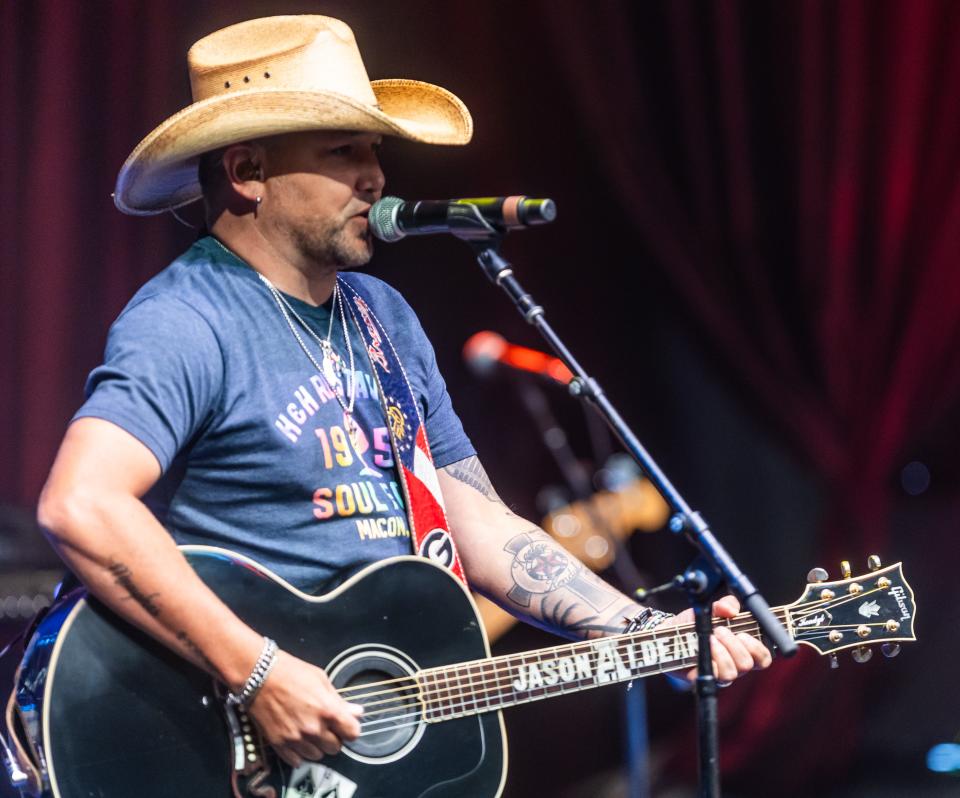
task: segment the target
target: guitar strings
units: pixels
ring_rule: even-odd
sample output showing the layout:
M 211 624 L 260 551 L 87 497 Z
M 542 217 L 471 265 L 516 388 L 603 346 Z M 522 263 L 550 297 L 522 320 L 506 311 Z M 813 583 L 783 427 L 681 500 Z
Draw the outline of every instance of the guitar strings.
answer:
M 489 693 L 499 695 L 506 685 L 502 684 L 502 673 L 464 673 L 469 680 L 466 694 L 460 673 L 456 676 L 456 686 L 449 677 L 443 687 L 434 684 L 432 691 L 433 695 L 422 700 L 408 694 L 392 699 L 396 706 L 378 709 L 361 717 L 362 729 L 361 736 L 382 733 L 391 730 L 404 728 L 419 724 L 424 712 L 429 720 L 430 713 L 439 713 L 434 722 L 455 719 L 532 701 L 583 690 L 599 686 L 588 677 L 583 677 L 572 684 L 545 685 L 531 689 L 544 691 L 538 695 L 531 695 L 524 699 L 506 700 L 498 707 L 490 706 Z M 682 669 L 689 666 L 693 657 L 669 663 L 662 663 L 644 673 L 642 669 L 612 683 L 627 681 L 669 671 Z M 456 695 L 442 695 L 461 690 L 460 707 L 456 706 Z M 364 706 L 388 704 L 391 700 L 369 703 Z M 806 635 L 810 639 L 823 638 L 825 634 Z M 844 624 L 833 628 L 854 628 L 854 624 Z M 413 717 L 412 723 L 398 723 Z M 402 712 L 410 709 L 414 711 L 398 715 L 398 711 Z M 485 700 L 487 705 L 480 708 L 480 702 Z M 760 640 L 759 631 L 752 635 Z M 487 676 L 496 676 L 495 680 L 490 680 Z M 490 688 L 479 691 L 478 687 Z M 477 677 L 483 677 L 478 684 Z
M 479 707 L 480 701 L 489 700 L 490 694 L 498 695 L 506 688 L 511 690 L 509 682 L 503 684 L 503 671 L 461 674 L 470 682 L 465 687 L 459 674 L 454 685 L 451 678 L 443 686 L 435 685 L 428 686 L 428 692 L 432 694 L 422 700 L 410 695 L 401 695 L 392 700 L 400 703 L 392 707 L 365 714 L 361 719 L 361 723 L 392 723 L 411 715 L 392 715 L 387 718 L 376 718 L 376 716 L 414 707 L 418 710 L 425 709 L 429 715 L 431 711 L 439 712 L 439 721 L 483 711 L 494 711 L 492 706 Z M 642 665 L 629 676 L 615 681 L 625 681 L 671 670 L 678 670 L 689 666 L 694 658 L 692 655 L 676 661 L 654 665 Z M 510 703 L 520 703 L 550 696 L 550 688 L 554 688 L 553 695 L 599 686 L 592 682 L 584 685 L 574 683 L 571 690 L 568 684 L 545 685 L 531 689 L 548 691 L 540 696 L 535 696 Z M 390 703 L 390 700 L 364 704 L 365 707 Z M 591 666 L 600 660 L 600 652 L 593 652 L 597 655 L 591 658 Z M 459 691 L 464 695 L 457 702 L 457 695 L 442 695 Z M 593 677 L 582 677 L 576 681 L 580 682 Z M 759 640 L 759 632 L 755 635 Z
M 475 707 L 491 693 L 498 692 L 504 688 L 505 671 L 497 670 L 470 671 L 446 675 L 444 681 L 425 685 L 427 690 L 419 689 L 415 680 L 411 676 L 409 685 L 392 690 L 383 690 L 358 696 L 353 699 L 365 708 L 364 718 L 372 718 L 379 714 L 395 711 L 398 707 L 423 704 L 429 709 L 439 706 L 453 706 L 458 700 L 456 693 L 460 692 L 459 702 L 465 707 L 471 701 Z M 695 655 L 690 655 L 670 663 L 663 663 L 675 669 L 685 668 Z M 806 639 L 819 639 L 828 636 L 820 629 L 812 629 L 810 634 L 805 634 Z M 827 630 L 839 628 L 854 629 L 853 624 L 823 627 Z M 376 701 L 363 701 L 366 697 L 390 696 Z M 591 667 L 599 660 L 600 654 L 590 658 Z M 755 632 L 754 637 L 760 639 L 761 635 Z M 867 626 L 881 626 L 879 622 Z M 544 685 L 545 689 L 554 685 Z M 369 708 L 377 708 L 370 713 Z M 616 649 L 621 653 L 619 644 Z
M 843 596 L 833 599 L 821 599 L 772 609 L 782 622 L 789 611 L 792 616 L 803 618 L 821 609 L 833 607 L 875 592 L 878 588 L 853 596 Z M 495 664 L 512 662 L 527 654 L 510 654 L 464 662 L 420 671 L 420 675 L 460 667 L 467 667 L 477 664 Z M 715 626 L 725 625 L 732 630 L 742 631 L 758 625 L 749 612 L 742 612 L 732 618 L 722 619 Z M 353 691 L 366 690 L 374 686 L 397 684 L 401 682 L 416 683 L 414 676 L 405 676 L 356 686 L 343 688 L 338 692 L 345 696 Z M 568 646 L 588 646 L 594 641 L 585 641 L 573 644 L 560 644 L 556 646 L 537 650 L 537 654 L 541 656 L 557 652 Z M 649 639 L 657 639 L 662 636 L 662 631 L 658 634 L 656 629 L 650 632 L 632 636 L 632 640 Z M 694 630 L 694 624 L 686 624 L 670 628 L 675 631 L 669 637 Z M 807 630 L 798 628 L 796 634 L 803 634 Z
M 419 675 L 436 674 L 448 669 L 490 665 L 513 664 L 520 658 L 532 655 L 520 653 L 480 659 L 422 670 Z M 693 631 L 694 624 L 684 624 L 670 628 L 670 634 L 664 635 L 664 630 L 653 630 L 635 635 L 608 638 L 612 640 L 633 641 L 652 640 L 675 637 L 681 634 Z M 741 613 L 733 618 L 723 619 L 716 626 L 725 625 L 733 631 L 742 631 L 758 626 L 749 613 Z M 349 687 L 342 688 L 338 692 L 345 697 L 352 692 L 366 690 L 373 686 L 389 685 L 405 682 L 416 683 L 415 676 L 405 676 L 396 678 Z M 591 641 L 561 644 L 555 646 L 537 650 L 536 654 L 542 656 L 559 653 L 563 649 L 570 647 L 570 653 L 576 653 L 572 649 L 580 647 L 587 649 L 583 653 L 594 650 L 594 643 L 602 637 Z M 776 609 L 775 614 L 782 613 L 783 609 Z
M 508 670 L 516 664 L 523 664 L 520 659 L 533 655 L 520 653 L 480 659 L 418 671 L 418 676 L 437 676 L 451 669 L 464 669 L 493 666 L 497 669 L 506 664 Z M 693 623 L 670 627 L 670 634 L 664 635 L 664 630 L 653 630 L 636 635 L 608 638 L 619 641 L 617 645 L 628 642 L 640 642 L 644 640 L 673 639 L 682 634 L 687 634 L 695 629 Z M 418 678 L 411 675 L 344 688 L 338 691 L 342 696 L 351 701 L 350 694 L 375 687 L 405 683 L 411 686 L 417 686 Z M 571 644 L 564 644 L 537 650 L 536 655 L 540 657 L 559 654 L 565 649 L 569 649 L 569 655 L 594 652 L 596 640 L 584 641 Z M 749 613 L 742 613 L 733 618 L 723 620 L 716 626 L 724 625 L 735 633 L 752 629 L 758 626 Z M 365 691 L 364 696 L 375 695 Z
M 527 664 L 522 653 L 518 663 L 516 654 L 420 671 L 419 677 L 435 676 L 436 680 L 432 686 L 424 679 L 425 692 L 421 687 L 417 677 L 409 676 L 342 689 L 340 694 L 365 691 L 353 699 L 362 703 L 365 707 L 380 707 L 362 717 L 367 725 L 387 723 L 397 729 L 396 721 L 411 716 L 394 714 L 399 710 L 416 706 L 418 711 L 422 708 L 429 712 L 439 707 L 442 721 L 445 708 L 456 718 L 458 711 L 470 714 L 479 710 L 478 704 L 490 693 L 502 691 L 505 670 L 500 665 Z M 834 607 L 852 600 L 861 599 L 876 589 L 836 599 L 822 599 L 792 606 L 794 613 L 802 612 L 803 607 L 808 607 L 807 616 L 829 604 Z M 667 639 L 676 638 L 690 630 L 692 625 L 672 627 L 672 633 L 666 636 L 653 634 L 631 636 L 625 639 L 611 638 L 618 641 L 613 645 L 619 654 L 623 645 L 642 639 Z M 732 631 L 752 629 L 751 634 L 759 639 L 761 635 L 749 613 L 741 613 L 730 619 L 723 619 Z M 591 665 L 595 664 L 601 655 L 592 641 L 572 645 L 569 656 L 587 654 Z M 798 635 L 802 634 L 806 639 L 818 639 L 826 636 L 824 630 L 843 628 L 854 628 L 855 624 L 839 624 L 797 630 Z M 370 692 L 371 687 L 401 684 L 405 683 L 403 687 Z M 551 649 L 537 651 L 537 665 Z M 384 695 L 391 696 L 384 699 L 363 703 L 364 699 Z M 688 664 L 678 660 L 671 669 L 681 669 Z M 776 608 L 775 614 L 785 616 L 788 608 Z M 462 709 L 455 708 L 458 697 L 455 693 L 460 693 L 459 699 Z M 566 648 L 569 644 L 553 647 L 553 651 Z M 563 685 L 556 693 L 569 692 Z M 656 671 L 633 676 L 638 679 Z M 883 622 L 875 622 L 866 626 L 881 626 Z M 473 707 L 468 712 L 466 704 L 472 701 Z M 584 689 L 588 686 L 576 686 L 573 690 Z M 442 674 L 445 679 L 441 686 L 439 678 Z M 546 690 L 554 685 L 544 685 L 541 689 Z M 533 696 L 525 700 L 532 700 L 542 696 Z M 382 729 L 367 733 L 383 733 Z M 387 718 L 376 718 L 387 713 Z M 588 650 L 577 652 L 578 647 Z M 509 676 L 509 666 L 505 672 Z M 664 672 L 662 665 L 658 670 Z
M 477 705 L 481 698 L 472 699 L 474 706 L 467 708 L 467 701 L 462 701 L 462 708 L 452 707 L 444 697 L 405 703 L 389 711 L 413 709 L 413 712 L 376 719 L 373 715 L 384 714 L 385 709 L 361 717 L 361 737 L 373 735 L 415 726 L 422 722 L 425 713 L 427 717 L 426 722 L 437 722 L 455 719 L 498 709 L 498 707 L 488 706 L 481 708 Z M 575 683 L 571 685 L 560 684 L 548 685 L 533 689 L 544 691 L 538 695 L 531 695 L 526 698 L 510 701 L 510 705 L 517 705 L 569 693 L 581 691 L 599 686 L 591 681 L 585 684 Z M 688 667 L 689 662 L 676 661 L 671 663 L 662 663 L 645 672 L 638 672 L 627 678 L 616 680 L 620 683 L 657 674 Z M 430 720 L 431 710 L 439 713 L 435 720 Z M 371 729 L 375 725 L 384 727 Z M 502 689 L 503 685 L 499 685 L 496 690 Z

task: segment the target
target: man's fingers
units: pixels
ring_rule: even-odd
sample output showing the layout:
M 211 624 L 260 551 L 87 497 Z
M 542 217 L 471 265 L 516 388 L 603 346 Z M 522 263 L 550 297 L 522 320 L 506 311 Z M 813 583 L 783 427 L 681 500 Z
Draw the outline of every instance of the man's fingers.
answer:
M 303 758 L 291 749 L 285 746 L 279 746 L 275 745 L 273 748 L 277 755 L 287 764 L 292 768 L 297 768 L 302 763 Z
M 335 755 L 339 753 L 341 749 L 341 739 L 329 729 L 325 729 L 321 734 L 319 740 L 320 747 L 324 753 L 331 755 Z
M 753 656 L 746 646 L 743 640 L 729 629 L 721 626 L 715 630 L 715 635 L 730 656 L 735 666 L 737 673 L 744 673 L 753 669 L 755 664 Z
M 355 704 L 347 704 L 347 709 L 349 714 L 342 714 L 336 718 L 333 724 L 335 732 L 343 739 L 348 740 L 353 740 L 357 738 L 361 731 L 361 726 L 359 718 L 363 715 L 363 706 Z
M 713 604 L 713 617 L 730 618 L 736 616 L 740 610 L 740 604 L 735 596 L 729 595 L 720 599 Z
M 737 637 L 742 640 L 743 644 L 752 657 L 754 669 L 760 669 L 768 667 L 772 662 L 772 654 L 761 641 L 746 633 L 740 633 Z
M 711 650 L 716 678 L 721 681 L 729 682 L 736 678 L 738 674 L 738 669 L 721 636 L 722 630 L 718 629 L 713 636 L 711 642 Z

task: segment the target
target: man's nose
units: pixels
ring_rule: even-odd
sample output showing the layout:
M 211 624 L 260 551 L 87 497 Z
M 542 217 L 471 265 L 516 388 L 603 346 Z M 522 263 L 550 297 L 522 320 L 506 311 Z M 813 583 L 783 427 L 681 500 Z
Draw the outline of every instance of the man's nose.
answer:
M 376 153 L 370 153 L 365 162 L 358 178 L 357 190 L 364 194 L 370 194 L 374 195 L 374 199 L 378 199 L 382 193 L 385 185 L 385 177 Z

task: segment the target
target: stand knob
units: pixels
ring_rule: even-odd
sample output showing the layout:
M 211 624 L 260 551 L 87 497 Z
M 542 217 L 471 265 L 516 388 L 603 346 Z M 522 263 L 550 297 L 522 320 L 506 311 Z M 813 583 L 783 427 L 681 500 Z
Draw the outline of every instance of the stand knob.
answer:
M 863 646 L 859 646 L 851 650 L 851 655 L 855 662 L 862 664 L 868 661 L 872 658 L 873 652 L 870 648 Z
M 841 573 L 842 579 L 849 579 L 852 574 L 851 567 L 849 561 L 844 560 L 840 562 Z
M 881 653 L 888 658 L 895 658 L 900 652 L 902 646 L 898 643 L 884 643 L 881 647 Z
M 835 669 L 839 668 L 839 662 L 836 654 L 829 654 L 830 669 Z
M 823 568 L 819 567 L 815 567 L 808 572 L 807 579 L 808 583 L 815 584 L 826 581 L 828 577 L 827 571 Z
M 868 567 L 870 571 L 875 571 L 881 569 L 881 561 L 878 555 L 870 555 L 868 558 Z

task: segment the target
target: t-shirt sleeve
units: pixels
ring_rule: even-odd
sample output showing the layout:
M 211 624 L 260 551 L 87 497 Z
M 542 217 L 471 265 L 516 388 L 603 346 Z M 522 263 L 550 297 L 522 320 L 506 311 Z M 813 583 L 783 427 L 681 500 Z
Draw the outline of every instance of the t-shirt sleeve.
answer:
M 110 421 L 131 434 L 149 448 L 165 472 L 176 455 L 208 421 L 215 410 L 223 381 L 223 359 L 219 343 L 207 321 L 189 305 L 177 299 L 154 295 L 129 306 L 113 324 L 108 335 L 104 363 L 89 374 L 85 391 L 86 401 L 73 418 L 94 417 Z
M 476 454 L 475 448 L 463 429 L 462 423 L 455 411 L 444 381 L 437 365 L 433 348 L 424 336 L 427 360 L 426 415 L 425 422 L 427 436 L 436 469 L 440 468 Z

